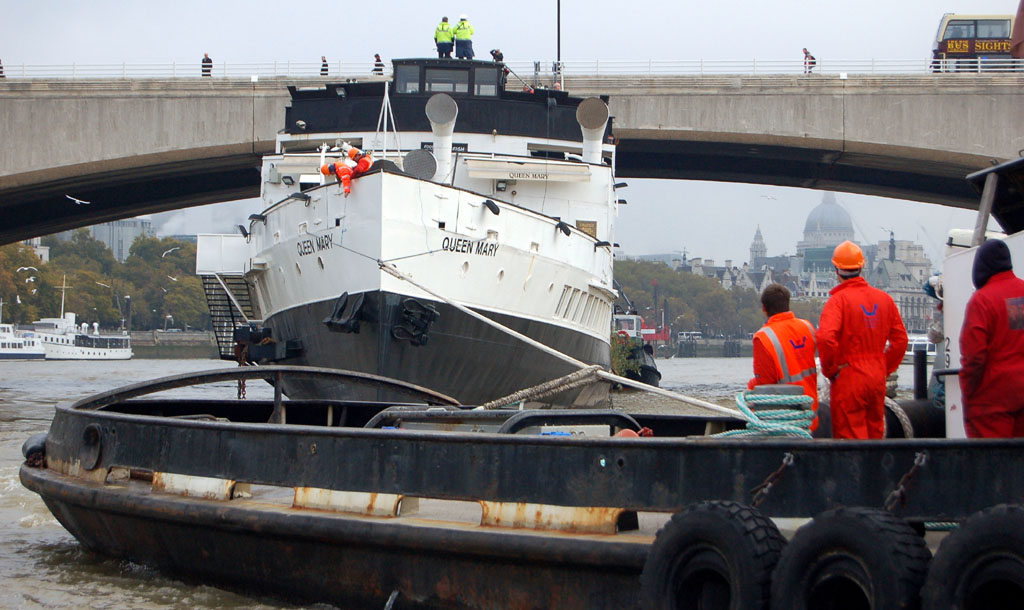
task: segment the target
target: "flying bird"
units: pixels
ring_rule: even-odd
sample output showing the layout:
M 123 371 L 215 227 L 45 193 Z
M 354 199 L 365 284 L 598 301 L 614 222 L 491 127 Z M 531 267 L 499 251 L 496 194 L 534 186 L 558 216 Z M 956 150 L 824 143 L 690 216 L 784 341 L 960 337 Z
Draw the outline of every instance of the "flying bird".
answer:
M 178 278 L 167 275 L 166 277 L 171 280 L 177 282 L 178 280 Z
M 16 304 L 21 304 L 20 295 L 16 295 Z
M 31 292 L 33 295 L 37 293 L 37 289 L 32 289 Z
M 19 267 L 16 272 L 21 272 L 27 270 L 33 270 L 38 272 L 38 269 L 32 266 L 22 266 L 24 267 Z
M 73 201 L 78 205 L 83 205 L 83 204 L 87 205 L 91 203 L 91 202 L 78 199 L 69 195 L 66 195 L 67 198 Z
M 169 291 L 165 288 L 161 287 L 162 291 L 166 293 Z
M 95 283 L 102 286 L 109 288 L 111 288 L 111 286 L 101 282 L 96 281 Z
M 34 282 L 36 278 L 35 276 L 31 276 L 31 277 L 26 278 L 25 283 Z
M 165 257 L 169 254 L 176 250 L 180 250 L 180 247 L 174 247 L 162 253 L 161 257 Z

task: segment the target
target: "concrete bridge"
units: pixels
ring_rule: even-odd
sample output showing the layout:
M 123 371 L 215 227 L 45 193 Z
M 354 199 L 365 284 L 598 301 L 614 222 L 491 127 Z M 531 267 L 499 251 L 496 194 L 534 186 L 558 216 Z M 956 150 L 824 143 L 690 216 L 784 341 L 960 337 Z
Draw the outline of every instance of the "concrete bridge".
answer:
M 711 180 L 789 186 L 880 195 L 969 208 L 976 206 L 977 196 L 963 179 L 966 174 L 1021 154 L 1024 138 L 1024 77 L 1012 74 L 915 75 L 841 75 L 575 76 L 566 78 L 566 89 L 575 95 L 608 94 L 618 139 L 618 176 L 623 177 Z M 288 102 L 287 85 L 319 85 L 312 79 L 187 79 L 44 80 L 38 79 L 0 81 L 0 236 L 0 244 L 69 228 L 143 214 L 259 195 L 259 156 L 271 151 Z M 68 195 L 91 203 L 76 204 Z

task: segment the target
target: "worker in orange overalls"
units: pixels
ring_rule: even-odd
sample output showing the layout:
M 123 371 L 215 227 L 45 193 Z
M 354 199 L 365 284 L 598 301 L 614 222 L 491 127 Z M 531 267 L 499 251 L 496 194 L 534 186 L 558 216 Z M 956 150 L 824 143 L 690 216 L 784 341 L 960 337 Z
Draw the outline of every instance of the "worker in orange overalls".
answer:
M 370 153 L 366 153 L 346 142 L 342 146 L 342 151 L 347 155 L 345 159 L 322 165 L 321 172 L 325 175 L 334 175 L 341 184 L 346 198 L 351 192 L 351 178 L 356 177 L 368 171 L 374 161 Z
M 790 292 L 784 285 L 774 283 L 765 288 L 761 296 L 762 309 L 767 317 L 767 323 L 753 336 L 753 359 L 754 377 L 748 383 L 748 390 L 760 385 L 788 384 L 801 386 L 805 395 L 813 398 L 812 408 L 816 413 L 818 408 L 817 373 L 815 357 L 815 329 L 809 321 L 798 318 L 790 310 Z M 816 416 L 809 427 L 812 431 L 817 428 L 818 422 Z
M 830 403 L 833 438 L 870 439 L 883 438 L 885 433 L 884 408 L 887 376 L 897 369 L 908 346 L 908 337 L 899 312 L 892 298 L 884 292 L 871 286 L 860 275 L 865 262 L 861 248 L 852 242 L 844 241 L 835 248 L 832 260 L 840 282 L 831 292 L 822 312 L 817 333 L 817 343 L 823 375 L 831 381 L 831 396 Z

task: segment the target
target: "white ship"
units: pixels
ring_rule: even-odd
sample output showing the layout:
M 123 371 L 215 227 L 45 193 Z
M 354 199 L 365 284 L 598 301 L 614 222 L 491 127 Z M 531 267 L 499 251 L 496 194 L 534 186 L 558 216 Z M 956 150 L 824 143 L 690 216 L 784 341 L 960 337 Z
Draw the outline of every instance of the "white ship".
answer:
M 43 345 L 46 360 L 129 360 L 132 356 L 130 335 L 127 330 L 118 335 L 101 335 L 98 323 L 93 323 L 91 334 L 87 323 L 83 323 L 79 326 L 76 322 L 76 313 L 64 312 L 64 305 L 66 282 L 62 282 L 61 318 L 43 318 L 32 323 L 36 338 Z
M 392 82 L 349 83 L 291 90 L 292 100 L 273 155 L 265 157 L 261 171 L 263 212 L 251 216 L 235 235 L 199 235 L 197 271 L 203 278 L 223 358 L 268 363 L 314 365 L 385 375 L 451 395 L 468 405 L 482 402 L 570 373 L 575 367 L 467 314 L 464 307 L 585 363 L 608 367 L 612 300 L 612 244 L 616 203 L 613 152 L 605 100 L 573 98 L 559 90 L 506 91 L 504 65 L 493 61 L 395 60 Z M 349 148 L 373 152 L 370 170 L 351 180 L 351 192 L 321 169 L 340 167 Z M 292 398 L 331 398 L 337 388 L 285 382 L 283 391 Z M 601 397 L 562 395 L 555 401 L 590 405 Z M 389 118 L 402 132 L 388 133 Z
M 37 338 L 32 333 L 24 334 L 18 334 L 12 324 L 0 324 L 0 360 L 40 360 L 44 358 L 44 348 Z
M 46 360 L 126 360 L 132 357 L 130 337 L 127 333 L 120 335 L 101 335 L 95 322 L 90 333 L 88 324 L 76 325 L 76 314 L 68 312 L 60 318 L 46 318 L 33 322 L 33 326 L 37 340 L 43 345 Z

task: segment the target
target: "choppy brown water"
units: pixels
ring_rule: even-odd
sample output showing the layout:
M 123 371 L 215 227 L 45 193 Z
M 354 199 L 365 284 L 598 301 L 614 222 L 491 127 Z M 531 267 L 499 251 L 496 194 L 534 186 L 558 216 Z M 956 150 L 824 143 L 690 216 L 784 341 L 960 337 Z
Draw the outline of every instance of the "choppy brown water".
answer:
M 22 443 L 33 434 L 47 431 L 56 404 L 134 382 L 169 375 L 233 365 L 215 360 L 134 360 L 126 362 L 0 362 L 0 584 L 0 608 L 76 608 L 213 609 L 230 608 L 267 609 L 300 607 L 278 601 L 181 581 L 138 565 L 89 553 L 55 520 L 38 497 L 21 486 L 18 477 Z M 751 358 L 728 359 L 672 359 L 657 362 L 663 375 L 662 387 L 728 406 L 751 374 Z M 174 395 L 233 398 L 235 389 L 231 383 L 221 383 L 180 391 Z M 268 385 L 249 383 L 249 398 L 272 398 L 272 392 Z M 912 377 L 909 367 L 900 367 L 900 391 L 909 390 Z M 328 609 L 333 606 L 319 605 L 312 607 Z

